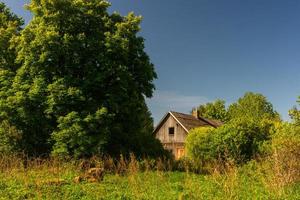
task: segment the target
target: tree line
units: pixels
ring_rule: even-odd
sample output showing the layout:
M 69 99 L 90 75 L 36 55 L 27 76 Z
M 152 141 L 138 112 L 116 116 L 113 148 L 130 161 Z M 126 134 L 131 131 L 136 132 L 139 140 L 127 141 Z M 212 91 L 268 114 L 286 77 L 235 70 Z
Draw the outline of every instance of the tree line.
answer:
M 271 103 L 262 94 L 247 92 L 244 96 L 238 99 L 238 101 L 226 107 L 224 100 L 219 100 L 201 105 L 197 108 L 199 116 L 211 119 L 217 119 L 225 123 L 221 127 L 215 128 L 204 127 L 193 129 L 187 137 L 186 145 L 188 156 L 195 161 L 199 161 L 202 165 L 217 160 L 230 161 L 236 164 L 242 164 L 258 157 L 264 157 L 280 151 L 289 152 L 293 152 L 293 156 L 298 156 L 300 152 L 300 112 L 295 106 L 289 111 L 292 121 L 288 122 L 282 120 L 280 116 Z M 298 102 L 300 104 L 300 96 Z
M 112 156 L 133 153 L 138 157 L 147 156 L 154 157 L 168 155 L 152 134 L 153 128 L 153 120 L 145 102 L 145 97 L 151 97 L 155 88 L 153 82 L 157 77 L 153 65 L 144 49 L 144 38 L 139 35 L 140 25 L 142 18 L 131 13 L 126 16 L 108 12 L 109 3 L 102 0 L 32 0 L 26 7 L 34 16 L 26 26 L 23 20 L 8 9 L 4 3 L 0 4 L 0 153 L 17 153 L 22 152 L 31 156 L 44 156 L 57 155 L 77 157 L 86 157 L 97 154 L 108 154 Z M 270 150 L 270 145 L 283 140 L 278 138 L 287 138 L 294 134 L 299 136 L 300 113 L 296 106 L 289 113 L 293 121 L 290 123 L 282 121 L 270 102 L 262 94 L 246 93 L 244 97 L 226 108 L 225 101 L 219 100 L 198 107 L 199 115 L 209 119 L 217 119 L 225 123 L 218 129 L 203 128 L 192 130 L 187 139 L 187 147 L 189 155 L 203 161 L 214 159 L 218 157 L 234 159 L 237 163 L 241 163 L 251 159 L 258 154 L 262 155 Z

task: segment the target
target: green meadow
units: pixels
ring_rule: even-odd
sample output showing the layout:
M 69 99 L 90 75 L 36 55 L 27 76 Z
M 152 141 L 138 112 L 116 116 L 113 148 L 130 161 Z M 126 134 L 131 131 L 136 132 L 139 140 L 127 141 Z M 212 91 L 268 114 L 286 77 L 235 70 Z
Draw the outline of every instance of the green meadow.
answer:
M 293 200 L 300 199 L 300 183 L 296 181 L 290 180 L 287 176 L 283 176 L 277 171 L 273 169 L 279 166 L 264 165 L 254 161 L 247 164 L 242 167 L 228 166 L 225 171 L 221 171 L 216 168 L 208 174 L 198 174 L 191 172 L 187 169 L 180 171 L 175 170 L 171 171 L 162 165 L 158 163 L 149 167 L 141 167 L 141 162 L 133 161 L 121 165 L 117 163 L 112 170 L 105 170 L 104 178 L 100 181 L 94 181 L 84 180 L 75 183 L 74 178 L 85 173 L 77 161 L 68 161 L 70 162 L 35 160 L 30 162 L 29 168 L 22 167 L 23 163 L 16 158 L 6 162 L 1 162 L 0 183 L 0 199 L 98 199 L 175 199 L 269 199 L 289 199 Z M 97 166 L 100 167 L 102 161 L 99 161 Z

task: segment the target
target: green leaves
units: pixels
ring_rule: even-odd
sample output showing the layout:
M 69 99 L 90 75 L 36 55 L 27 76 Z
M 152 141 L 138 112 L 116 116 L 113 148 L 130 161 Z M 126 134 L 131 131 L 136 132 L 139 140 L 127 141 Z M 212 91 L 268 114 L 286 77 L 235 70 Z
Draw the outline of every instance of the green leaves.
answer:
M 225 101 L 223 100 L 219 100 L 219 99 L 211 103 L 208 103 L 204 105 L 200 105 L 197 109 L 200 115 L 201 116 L 208 119 L 214 119 L 219 120 L 223 122 L 229 121 L 228 120 L 228 114 L 225 105 Z
M 109 117 L 105 108 L 102 108 L 98 110 L 97 109 L 96 113 L 83 116 L 76 112 L 72 112 L 63 117 L 59 117 L 58 122 L 58 130 L 53 133 L 52 138 L 55 142 L 53 149 L 53 155 L 69 155 L 77 157 L 90 156 L 96 154 L 103 153 L 103 146 L 106 142 L 108 137 L 109 131 L 108 127 L 109 123 Z
M 278 113 L 274 110 L 272 104 L 268 101 L 266 97 L 261 94 L 257 93 L 247 92 L 243 97 L 239 98 L 237 102 L 233 103 L 226 109 L 224 100 L 217 100 L 214 102 L 208 103 L 204 105 L 201 105 L 197 108 L 200 116 L 210 119 L 215 119 L 219 120 L 223 122 L 228 122 L 231 120 L 241 120 L 239 119 L 255 120 L 259 121 L 264 120 L 276 120 L 280 121 L 280 117 Z
M 110 14 L 106 11 L 110 3 L 100 0 L 32 0 L 27 8 L 33 13 L 33 20 L 21 31 L 15 24 L 21 25 L 21 21 L 8 11 L 5 15 L 1 14 L 0 20 L 11 18 L 11 22 L 4 23 L 5 33 L 0 29 L 1 38 L 12 38 L 0 41 L 0 49 L 12 49 L 10 65 L 6 60 L 0 68 L 0 116 L 22 132 L 22 140 L 19 145 L 20 149 L 32 155 L 48 155 L 52 150 L 54 154 L 73 155 L 79 157 L 102 152 L 114 154 L 133 152 L 139 154 L 146 153 L 141 142 L 146 138 L 152 141 L 157 146 L 153 137 L 148 137 L 152 131 L 152 120 L 145 102 L 145 96 L 150 97 L 154 89 L 153 81 L 156 77 L 153 65 L 144 50 L 144 39 L 137 35 L 140 30 L 141 17 L 135 15 L 131 13 L 124 17 L 118 14 Z M 8 60 L 6 55 L 1 53 L 0 58 Z M 0 4 L 1 10 L 4 4 Z
M 80 88 L 68 86 L 70 87 L 68 87 L 63 78 L 60 78 L 47 86 L 47 108 L 44 112 L 49 115 L 54 115 L 55 117 L 59 117 L 80 108 L 84 110 L 84 105 L 86 100 Z
M 198 109 L 200 116 L 210 119 L 219 119 L 226 123 L 217 129 L 214 129 L 203 135 L 200 130 L 194 130 L 188 138 L 187 149 L 197 149 L 197 153 L 196 151 L 192 154 L 195 159 L 199 155 L 203 161 L 208 158 L 208 160 L 219 159 L 229 159 L 234 161 L 239 164 L 249 161 L 257 155 L 266 153 L 267 149 L 264 149 L 267 145 L 275 131 L 276 124 L 281 122 L 279 115 L 273 108 L 272 104 L 262 95 L 248 92 L 236 102 L 230 105 L 227 110 L 225 106 L 225 101 L 219 100 L 212 103 L 208 103 L 204 105 L 200 105 Z M 210 155 L 208 156 L 202 156 L 204 155 Z
M 289 115 L 293 121 L 294 124 L 298 126 L 300 126 L 300 111 L 297 106 L 295 106 L 290 110 L 289 111 Z M 299 97 L 297 102 L 300 104 L 300 97 Z
M 15 37 L 19 34 L 22 28 L 21 27 L 23 24 L 23 20 L 12 13 L 11 12 L 4 4 L 5 3 L 0 3 L 0 69 L 6 69 L 14 71 L 16 70 L 17 66 L 15 63 L 16 52 L 14 47 L 12 46 L 12 42 L 14 38 Z
M 257 94 L 250 92 L 248 92 L 241 98 L 235 103 L 229 106 L 228 111 L 230 119 L 239 119 L 243 118 L 255 120 L 259 121 L 263 119 L 280 120 L 280 116 L 279 115 L 273 108 L 272 104 L 268 101 L 266 97 L 261 94 Z
M 21 131 L 16 129 L 16 127 L 10 125 L 10 123 L 6 120 L 5 120 L 0 123 L 0 152 L 9 154 L 16 151 L 20 150 L 19 147 L 18 142 L 19 144 L 21 139 L 22 141 L 22 133 Z
M 202 128 L 198 128 L 191 130 L 186 139 L 186 143 L 185 146 L 187 151 L 187 155 L 194 160 L 203 162 L 212 160 L 216 158 L 214 146 L 212 139 L 213 128 L 209 127 L 200 127 Z
M 246 162 L 252 159 L 256 156 L 260 154 L 266 152 L 262 152 L 263 145 L 265 145 L 265 142 L 270 140 L 275 126 L 275 122 L 266 122 L 258 123 L 253 120 L 232 120 L 224 125 L 216 129 L 210 128 L 201 128 L 192 130 L 189 134 L 186 141 L 186 147 L 188 154 L 192 158 L 198 161 L 205 162 L 220 159 L 233 161 L 237 164 L 241 164 Z

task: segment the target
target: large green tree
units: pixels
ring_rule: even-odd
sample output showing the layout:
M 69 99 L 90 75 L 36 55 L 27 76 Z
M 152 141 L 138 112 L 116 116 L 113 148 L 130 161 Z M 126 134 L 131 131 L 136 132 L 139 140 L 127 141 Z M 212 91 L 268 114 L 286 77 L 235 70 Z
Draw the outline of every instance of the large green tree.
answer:
M 228 121 L 228 115 L 224 100 L 219 100 L 218 98 L 218 100 L 201 105 L 197 108 L 198 112 L 199 115 L 205 118 L 210 119 L 216 119 L 221 121 L 224 122 Z
M 109 14 L 107 10 L 110 4 L 102 0 L 32 0 L 27 8 L 32 12 L 33 16 L 32 20 L 14 41 L 14 47 L 17 52 L 16 64 L 21 65 L 13 77 L 11 85 L 5 93 L 6 98 L 1 99 L 4 104 L 1 109 L 9 123 L 22 133 L 21 149 L 30 154 L 47 154 L 51 151 L 56 154 L 65 154 L 79 156 L 89 155 L 101 152 L 115 154 L 133 152 L 139 154 L 145 153 L 141 143 L 143 137 L 149 137 L 152 130 L 152 120 L 145 102 L 145 97 L 151 97 L 154 88 L 153 81 L 156 77 L 153 65 L 144 50 L 144 39 L 139 35 L 141 18 L 131 13 L 124 17 L 116 13 Z M 6 75 L 1 75 L 0 80 L 5 79 Z
M 230 120 L 241 119 L 249 119 L 253 120 L 260 121 L 264 119 L 273 120 L 279 120 L 280 118 L 279 114 L 274 109 L 272 104 L 268 101 L 266 97 L 259 93 L 247 92 L 243 97 L 239 98 L 237 102 L 230 105 L 228 109 L 228 113 Z
M 257 154 L 262 152 L 262 147 L 265 142 L 270 141 L 273 130 L 276 124 L 281 122 L 279 114 L 273 107 L 272 103 L 268 101 L 266 97 L 259 93 L 247 92 L 244 96 L 238 99 L 238 101 L 230 105 L 228 109 L 228 114 L 230 121 L 222 127 L 216 130 L 215 140 L 218 151 L 218 154 L 229 157 L 239 163 L 247 161 Z
M 258 93 L 246 92 L 243 97 L 239 98 L 237 102 L 233 103 L 227 108 L 226 108 L 224 100 L 218 100 L 201 105 L 197 108 L 198 110 L 198 114 L 203 117 L 210 119 L 215 119 L 219 120 L 223 122 L 227 122 L 231 120 L 242 119 L 254 119 L 259 121 L 263 119 L 277 120 L 281 119 L 279 115 L 274 109 L 272 104 L 268 101 L 266 97 Z

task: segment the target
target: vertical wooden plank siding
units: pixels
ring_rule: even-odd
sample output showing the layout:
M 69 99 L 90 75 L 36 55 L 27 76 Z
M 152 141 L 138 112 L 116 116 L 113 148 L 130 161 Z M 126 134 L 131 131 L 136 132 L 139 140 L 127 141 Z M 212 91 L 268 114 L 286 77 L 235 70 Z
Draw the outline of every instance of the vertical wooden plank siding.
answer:
M 156 138 L 160 140 L 163 145 L 165 149 L 172 151 L 176 159 L 183 155 L 184 148 L 184 144 L 187 134 L 186 132 L 178 122 L 170 115 L 168 115 L 165 121 L 156 133 Z M 175 129 L 174 136 L 170 136 L 169 133 L 169 128 L 172 127 Z

